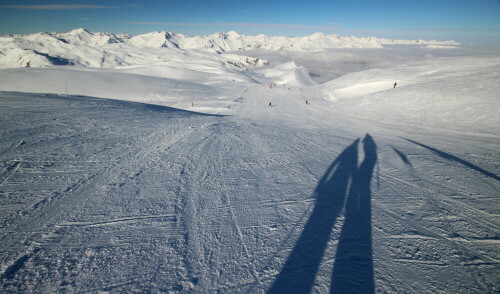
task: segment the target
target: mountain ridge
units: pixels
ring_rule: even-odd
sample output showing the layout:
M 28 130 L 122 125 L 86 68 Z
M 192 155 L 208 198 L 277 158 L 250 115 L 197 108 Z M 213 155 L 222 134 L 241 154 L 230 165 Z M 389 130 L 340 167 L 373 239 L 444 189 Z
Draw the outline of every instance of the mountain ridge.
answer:
M 249 36 L 240 34 L 235 31 L 221 32 L 209 35 L 189 36 L 166 31 L 157 31 L 133 36 L 124 34 L 118 34 L 102 32 L 92 32 L 84 28 L 78 28 L 65 33 L 45 32 L 30 34 L 12 34 L 0 36 L 0 68 L 33 66 L 38 67 L 60 65 L 52 60 L 68 60 L 67 64 L 97 67 L 112 67 L 126 65 L 135 65 L 134 61 L 125 62 L 127 51 L 141 51 L 140 48 L 163 49 L 168 49 L 172 51 L 190 51 L 194 50 L 220 54 L 249 50 L 290 51 L 316 52 L 339 48 L 382 48 L 386 45 L 419 45 L 429 49 L 438 48 L 455 48 L 460 44 L 454 41 L 396 40 L 369 37 L 365 38 L 332 34 L 326 35 L 320 32 L 301 37 L 271 36 L 263 35 Z

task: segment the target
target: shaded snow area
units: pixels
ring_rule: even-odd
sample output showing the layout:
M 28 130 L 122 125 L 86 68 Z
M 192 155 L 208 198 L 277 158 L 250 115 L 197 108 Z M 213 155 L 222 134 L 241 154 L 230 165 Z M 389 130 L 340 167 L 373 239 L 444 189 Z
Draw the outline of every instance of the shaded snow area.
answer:
M 0 293 L 429 293 L 498 293 L 500 282 L 500 178 L 500 116 L 500 60 L 497 54 L 428 53 L 374 67 L 369 64 L 330 70 L 345 74 L 325 82 L 315 78 L 307 64 L 320 64 L 310 53 L 270 55 L 266 58 L 212 52 L 202 49 L 171 48 L 165 40 L 195 47 L 208 37 L 183 39 L 178 35 L 156 34 L 135 39 L 133 47 L 121 48 L 134 37 L 76 31 L 49 35 L 76 48 L 63 66 L 3 68 L 0 76 Z M 112 46 L 118 48 L 96 65 L 93 48 Z M 224 39 L 228 46 L 243 38 L 232 31 Z M 366 57 L 385 58 L 387 51 L 366 51 Z M 455 44 L 423 44 L 419 50 L 442 50 L 429 45 L 451 46 Z M 316 34 L 307 38 L 325 42 L 325 36 Z M 344 51 L 344 56 L 361 52 Z M 319 70 L 327 72 L 328 63 Z

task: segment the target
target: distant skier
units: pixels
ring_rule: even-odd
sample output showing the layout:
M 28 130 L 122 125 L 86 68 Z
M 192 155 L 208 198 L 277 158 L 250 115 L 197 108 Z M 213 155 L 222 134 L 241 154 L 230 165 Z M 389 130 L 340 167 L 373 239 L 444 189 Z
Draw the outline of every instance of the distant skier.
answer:
M 396 88 L 397 84 L 395 81 L 393 88 Z
M 272 103 L 270 101 L 269 103 L 269 107 L 272 107 Z

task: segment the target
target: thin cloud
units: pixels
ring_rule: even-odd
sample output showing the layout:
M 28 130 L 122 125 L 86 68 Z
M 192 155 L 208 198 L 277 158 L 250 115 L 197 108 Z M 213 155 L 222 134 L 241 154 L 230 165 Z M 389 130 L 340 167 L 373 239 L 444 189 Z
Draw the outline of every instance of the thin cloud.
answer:
M 114 6 L 91 5 L 75 4 L 60 5 L 54 4 L 42 4 L 40 5 L 0 5 L 0 8 L 16 9 L 29 10 L 68 10 L 91 9 L 107 9 L 118 8 L 120 7 Z

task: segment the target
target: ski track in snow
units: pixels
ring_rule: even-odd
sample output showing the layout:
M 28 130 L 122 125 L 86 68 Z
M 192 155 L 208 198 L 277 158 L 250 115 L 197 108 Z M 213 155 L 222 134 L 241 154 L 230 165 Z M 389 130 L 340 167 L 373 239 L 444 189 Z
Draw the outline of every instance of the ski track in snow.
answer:
M 231 116 L 209 115 L 160 106 L 79 96 L 62 96 L 47 94 L 0 93 L 0 202 L 1 244 L 0 283 L 2 292 L 83 292 L 258 293 L 287 291 L 280 282 L 286 280 L 294 265 L 306 274 L 314 273 L 314 279 L 301 287 L 321 294 L 335 288 L 332 282 L 341 278 L 335 269 L 349 260 L 352 290 L 369 285 L 356 283 L 371 271 L 376 293 L 495 293 L 499 283 L 499 226 L 498 136 L 487 130 L 481 134 L 471 130 L 448 130 L 382 120 L 350 101 L 334 104 L 314 96 L 315 91 L 295 85 L 277 85 L 272 88 L 255 80 L 243 84 L 206 87 L 206 91 L 221 92 L 224 87 L 234 92 L 221 99 L 204 100 L 193 110 L 217 109 L 230 105 Z M 337 186 L 345 187 L 342 204 L 319 198 L 322 192 Z M 371 214 L 353 213 L 352 196 L 367 195 Z M 356 162 L 354 175 L 343 174 L 338 162 Z M 302 267 L 296 262 L 308 262 L 307 254 L 300 254 L 308 247 L 319 262 Z M 362 93 L 363 97 L 382 97 L 383 87 L 374 80 L 378 93 Z M 360 84 L 342 88 L 350 95 L 359 90 Z M 373 170 L 363 171 L 361 166 L 371 159 Z M 375 145 L 370 150 L 365 140 L 369 133 Z M 351 248 L 370 248 L 365 252 L 348 252 Z M 368 235 L 361 221 L 371 223 Z M 187 97 L 172 104 L 188 104 Z M 301 234 L 315 237 L 304 241 Z M 331 229 L 322 226 L 332 220 Z

